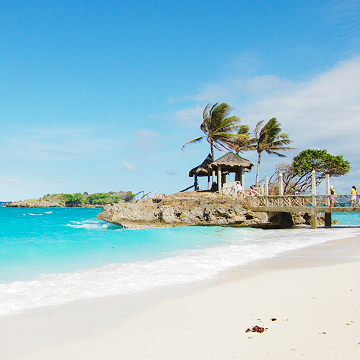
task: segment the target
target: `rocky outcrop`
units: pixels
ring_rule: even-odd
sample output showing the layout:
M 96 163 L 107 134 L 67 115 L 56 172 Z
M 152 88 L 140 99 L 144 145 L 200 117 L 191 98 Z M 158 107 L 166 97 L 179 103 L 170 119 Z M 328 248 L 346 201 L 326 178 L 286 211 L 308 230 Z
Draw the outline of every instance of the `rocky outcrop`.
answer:
M 48 199 L 33 199 L 23 200 L 15 202 L 4 203 L 2 206 L 5 207 L 28 207 L 32 208 L 37 207 L 56 207 L 65 206 L 64 202 L 60 200 L 62 199 L 56 198 L 52 198 Z
M 155 227 L 202 225 L 241 226 L 271 227 L 272 222 L 267 220 L 267 216 L 262 213 L 256 213 L 249 210 L 241 203 L 241 199 L 222 196 L 216 193 L 204 192 L 188 192 L 184 193 L 178 193 L 164 197 L 160 199 L 143 199 L 133 203 L 126 203 L 110 204 L 103 207 L 103 212 L 98 215 L 98 218 L 128 228 Z M 280 220 L 277 219 L 276 227 L 280 227 Z M 291 225 L 283 223 L 286 227 Z

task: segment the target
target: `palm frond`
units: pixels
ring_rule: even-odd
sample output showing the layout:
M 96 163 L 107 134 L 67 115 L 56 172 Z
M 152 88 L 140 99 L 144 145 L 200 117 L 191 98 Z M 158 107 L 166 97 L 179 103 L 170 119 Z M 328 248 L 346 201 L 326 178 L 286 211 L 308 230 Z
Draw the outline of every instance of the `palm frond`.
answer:
M 254 136 L 257 138 L 259 138 L 261 130 L 261 125 L 263 124 L 264 120 L 261 120 L 260 122 L 259 120 L 255 127 L 254 132 Z
M 184 149 L 187 145 L 197 143 L 202 141 L 204 137 L 203 136 L 198 138 L 197 138 L 187 142 L 182 146 L 182 150 L 184 150 Z
M 271 150 L 267 149 L 264 151 L 270 155 L 274 155 L 280 157 L 286 157 L 286 155 L 280 153 L 274 150 Z

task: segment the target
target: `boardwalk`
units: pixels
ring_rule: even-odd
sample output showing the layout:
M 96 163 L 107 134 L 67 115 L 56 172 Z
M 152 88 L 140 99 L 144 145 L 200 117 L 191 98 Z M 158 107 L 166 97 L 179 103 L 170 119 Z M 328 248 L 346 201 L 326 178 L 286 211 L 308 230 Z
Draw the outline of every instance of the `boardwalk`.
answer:
M 317 212 L 341 212 L 345 213 L 354 212 L 360 212 L 360 207 L 357 205 L 353 207 L 350 206 L 350 195 L 336 195 L 336 202 L 335 206 L 330 206 L 330 195 L 316 195 L 315 197 L 311 195 L 295 195 L 297 196 L 289 195 L 256 195 L 249 198 L 249 206 L 255 210 L 253 211 L 274 211 L 275 209 L 279 211 L 286 211 L 309 212 L 313 209 Z
M 334 206 L 330 206 L 331 202 L 331 195 L 316 195 L 315 174 L 313 171 L 313 180 L 312 195 L 283 195 L 283 191 L 281 181 L 280 182 L 279 195 L 268 195 L 268 191 L 267 178 L 263 195 L 257 194 L 256 195 L 247 197 L 248 206 L 252 211 L 259 212 L 305 212 L 311 214 L 311 224 L 312 228 L 317 228 L 316 217 L 316 213 L 325 213 L 325 226 L 331 226 L 331 213 L 349 213 L 360 212 L 360 208 L 358 204 L 359 197 L 356 198 L 355 206 L 351 206 L 351 195 L 336 195 Z M 329 177 L 326 178 L 327 186 L 327 193 L 330 194 L 330 182 Z
M 330 206 L 330 195 L 318 195 L 314 196 L 308 195 L 297 195 L 299 196 L 285 195 L 282 196 L 278 195 L 256 195 L 251 197 L 247 197 L 248 201 L 248 207 L 255 212 L 266 212 L 270 213 L 277 212 L 305 212 L 310 214 L 312 218 L 311 224 L 312 228 L 316 228 L 316 213 L 325 213 L 325 226 L 331 226 L 331 213 L 349 213 L 360 212 L 360 207 L 358 206 L 350 207 L 350 195 L 338 195 L 336 198 L 336 202 L 335 206 Z

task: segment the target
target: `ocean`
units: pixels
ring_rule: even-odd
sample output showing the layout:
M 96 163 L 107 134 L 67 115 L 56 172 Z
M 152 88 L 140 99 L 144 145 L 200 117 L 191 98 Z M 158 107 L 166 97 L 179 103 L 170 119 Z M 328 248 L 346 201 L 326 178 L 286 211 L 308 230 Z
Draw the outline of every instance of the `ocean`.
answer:
M 266 230 L 246 228 L 206 227 L 191 227 L 130 230 L 96 219 L 100 209 L 74 208 L 0 208 L 0 316 L 20 313 L 31 308 L 53 305 L 57 305 L 88 298 L 135 293 L 167 285 L 181 284 L 213 278 L 222 271 L 258 260 L 277 256 L 285 252 L 349 236 L 355 236 L 356 230 L 350 227 L 307 229 Z M 332 217 L 337 218 L 340 225 L 360 225 L 360 214 L 337 214 Z

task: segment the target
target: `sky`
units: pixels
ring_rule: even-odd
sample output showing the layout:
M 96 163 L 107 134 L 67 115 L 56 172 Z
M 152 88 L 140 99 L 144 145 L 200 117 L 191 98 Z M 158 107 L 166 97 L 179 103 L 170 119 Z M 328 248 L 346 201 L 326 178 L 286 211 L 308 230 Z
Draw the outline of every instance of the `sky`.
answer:
M 360 0 L 301 0 L 297 1 L 281 0 L 196 1 L 94 0 L 3 0 L 0 4 L 0 201 L 13 201 L 41 197 L 46 194 L 120 191 L 173 193 L 192 185 L 194 180 L 188 176 L 189 171 L 204 160 L 211 149 L 206 141 L 181 149 L 185 142 L 203 135 L 200 129 L 203 110 L 208 103 L 226 102 L 233 107 L 233 113 L 253 130 L 258 121 L 276 117 L 281 124 L 283 132 L 288 134 L 296 150 L 289 151 L 285 159 L 263 154 L 260 170 L 260 179 L 273 173 L 277 164 L 287 162 L 304 149 L 326 149 L 333 155 L 343 155 L 353 168 L 349 174 L 332 180 L 338 193 L 350 193 L 352 184 L 360 188 Z M 255 182 L 256 167 L 244 177 L 246 188 Z M 246 152 L 241 155 L 256 164 L 257 152 Z M 216 159 L 225 154 L 217 151 Z

